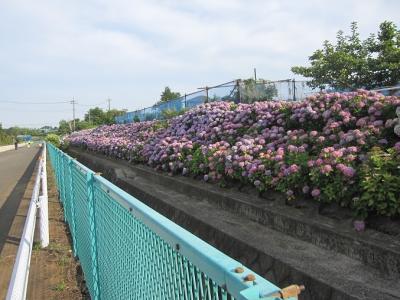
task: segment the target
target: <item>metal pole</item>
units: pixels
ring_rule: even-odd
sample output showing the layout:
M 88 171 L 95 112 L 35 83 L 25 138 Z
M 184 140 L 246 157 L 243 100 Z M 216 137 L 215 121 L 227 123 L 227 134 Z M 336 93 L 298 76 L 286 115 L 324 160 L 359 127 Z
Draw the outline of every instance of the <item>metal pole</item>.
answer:
M 184 103 L 185 109 L 187 106 L 186 98 L 187 96 L 185 92 L 184 99 Z
M 209 101 L 209 96 L 208 89 L 210 89 L 206 86 L 205 88 L 206 92 L 206 103 L 210 102 Z
M 254 68 L 254 77 L 255 81 L 257 81 L 257 77 L 256 68 Z
M 237 80 L 236 85 L 237 83 L 237 87 L 238 99 L 237 98 L 238 103 L 241 103 L 241 99 L 240 86 L 240 80 Z
M 39 209 L 40 217 L 40 233 L 41 247 L 44 248 L 49 245 L 49 232 L 48 209 L 48 201 L 47 182 L 46 159 L 46 143 L 43 143 L 42 160 L 41 184 L 42 190 L 42 196 L 39 197 L 40 211 Z
M 73 130 L 74 132 L 76 127 L 75 120 L 75 101 L 73 97 L 73 100 L 71 102 L 73 106 Z
M 295 79 L 293 79 L 293 101 L 296 101 L 296 88 Z

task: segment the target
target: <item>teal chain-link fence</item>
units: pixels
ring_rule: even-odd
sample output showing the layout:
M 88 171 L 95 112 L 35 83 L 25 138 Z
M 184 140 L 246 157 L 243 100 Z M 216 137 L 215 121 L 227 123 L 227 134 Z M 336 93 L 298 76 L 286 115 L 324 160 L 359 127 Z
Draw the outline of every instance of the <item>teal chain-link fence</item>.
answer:
M 248 299 L 276 299 L 268 296 L 280 289 L 234 260 L 155 211 L 95 173 L 52 145 L 48 144 L 49 155 L 55 174 L 60 200 L 63 206 L 65 220 L 69 227 L 72 237 L 74 255 L 79 258 L 90 295 L 92 299 L 211 299 Z

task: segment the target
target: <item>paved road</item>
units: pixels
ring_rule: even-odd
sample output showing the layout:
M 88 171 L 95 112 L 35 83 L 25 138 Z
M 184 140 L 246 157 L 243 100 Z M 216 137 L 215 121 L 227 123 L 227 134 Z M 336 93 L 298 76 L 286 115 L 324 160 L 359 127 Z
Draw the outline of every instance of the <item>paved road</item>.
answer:
M 36 159 L 33 159 L 39 154 L 39 147 L 35 145 L 29 148 L 21 148 L 16 151 L 12 150 L 0 153 L 0 254 L 2 250 L 11 226 L 28 183 L 35 167 Z

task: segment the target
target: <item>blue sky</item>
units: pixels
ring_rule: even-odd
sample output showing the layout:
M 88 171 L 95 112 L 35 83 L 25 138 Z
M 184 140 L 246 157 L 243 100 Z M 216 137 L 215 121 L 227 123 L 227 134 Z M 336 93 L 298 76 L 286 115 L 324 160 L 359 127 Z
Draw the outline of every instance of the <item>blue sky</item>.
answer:
M 175 1 L 94 0 L 78 1 L 39 0 L 35 1 L 0 0 L 0 121 L 4 127 L 16 125 L 34 127 L 57 124 L 59 119 L 72 119 L 72 108 L 70 104 L 28 104 L 28 102 L 59 102 L 68 101 L 75 97 L 78 103 L 77 116 L 82 117 L 89 105 L 100 103 L 100 107 L 106 108 L 106 98 L 112 98 L 111 107 L 133 110 L 150 106 L 158 99 L 161 91 L 166 85 L 182 93 L 191 92 L 202 86 L 218 84 L 237 78 L 251 78 L 255 66 L 259 77 L 272 80 L 294 77 L 290 70 L 291 65 L 306 65 L 308 56 L 326 40 L 334 40 L 338 29 L 348 30 L 351 21 L 358 21 L 362 37 L 377 31 L 378 24 L 385 20 L 396 21 L 398 26 L 400 1 L 358 0 L 319 1 L 249 0 L 197 0 Z M 3 103 L 11 100 L 18 103 Z

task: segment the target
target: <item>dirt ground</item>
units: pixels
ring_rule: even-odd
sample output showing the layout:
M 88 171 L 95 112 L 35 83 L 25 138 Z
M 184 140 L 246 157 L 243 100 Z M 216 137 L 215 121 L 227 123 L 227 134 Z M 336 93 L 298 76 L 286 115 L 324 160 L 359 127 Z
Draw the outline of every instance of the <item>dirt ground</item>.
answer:
M 36 243 L 32 252 L 30 276 L 28 286 L 28 299 L 90 299 L 87 292 L 83 279 L 82 272 L 78 262 L 74 259 L 72 251 L 72 241 L 67 226 L 63 220 L 63 211 L 59 201 L 53 172 L 50 163 L 47 164 L 48 184 L 49 210 L 50 244 L 46 249 L 41 249 L 39 243 Z

